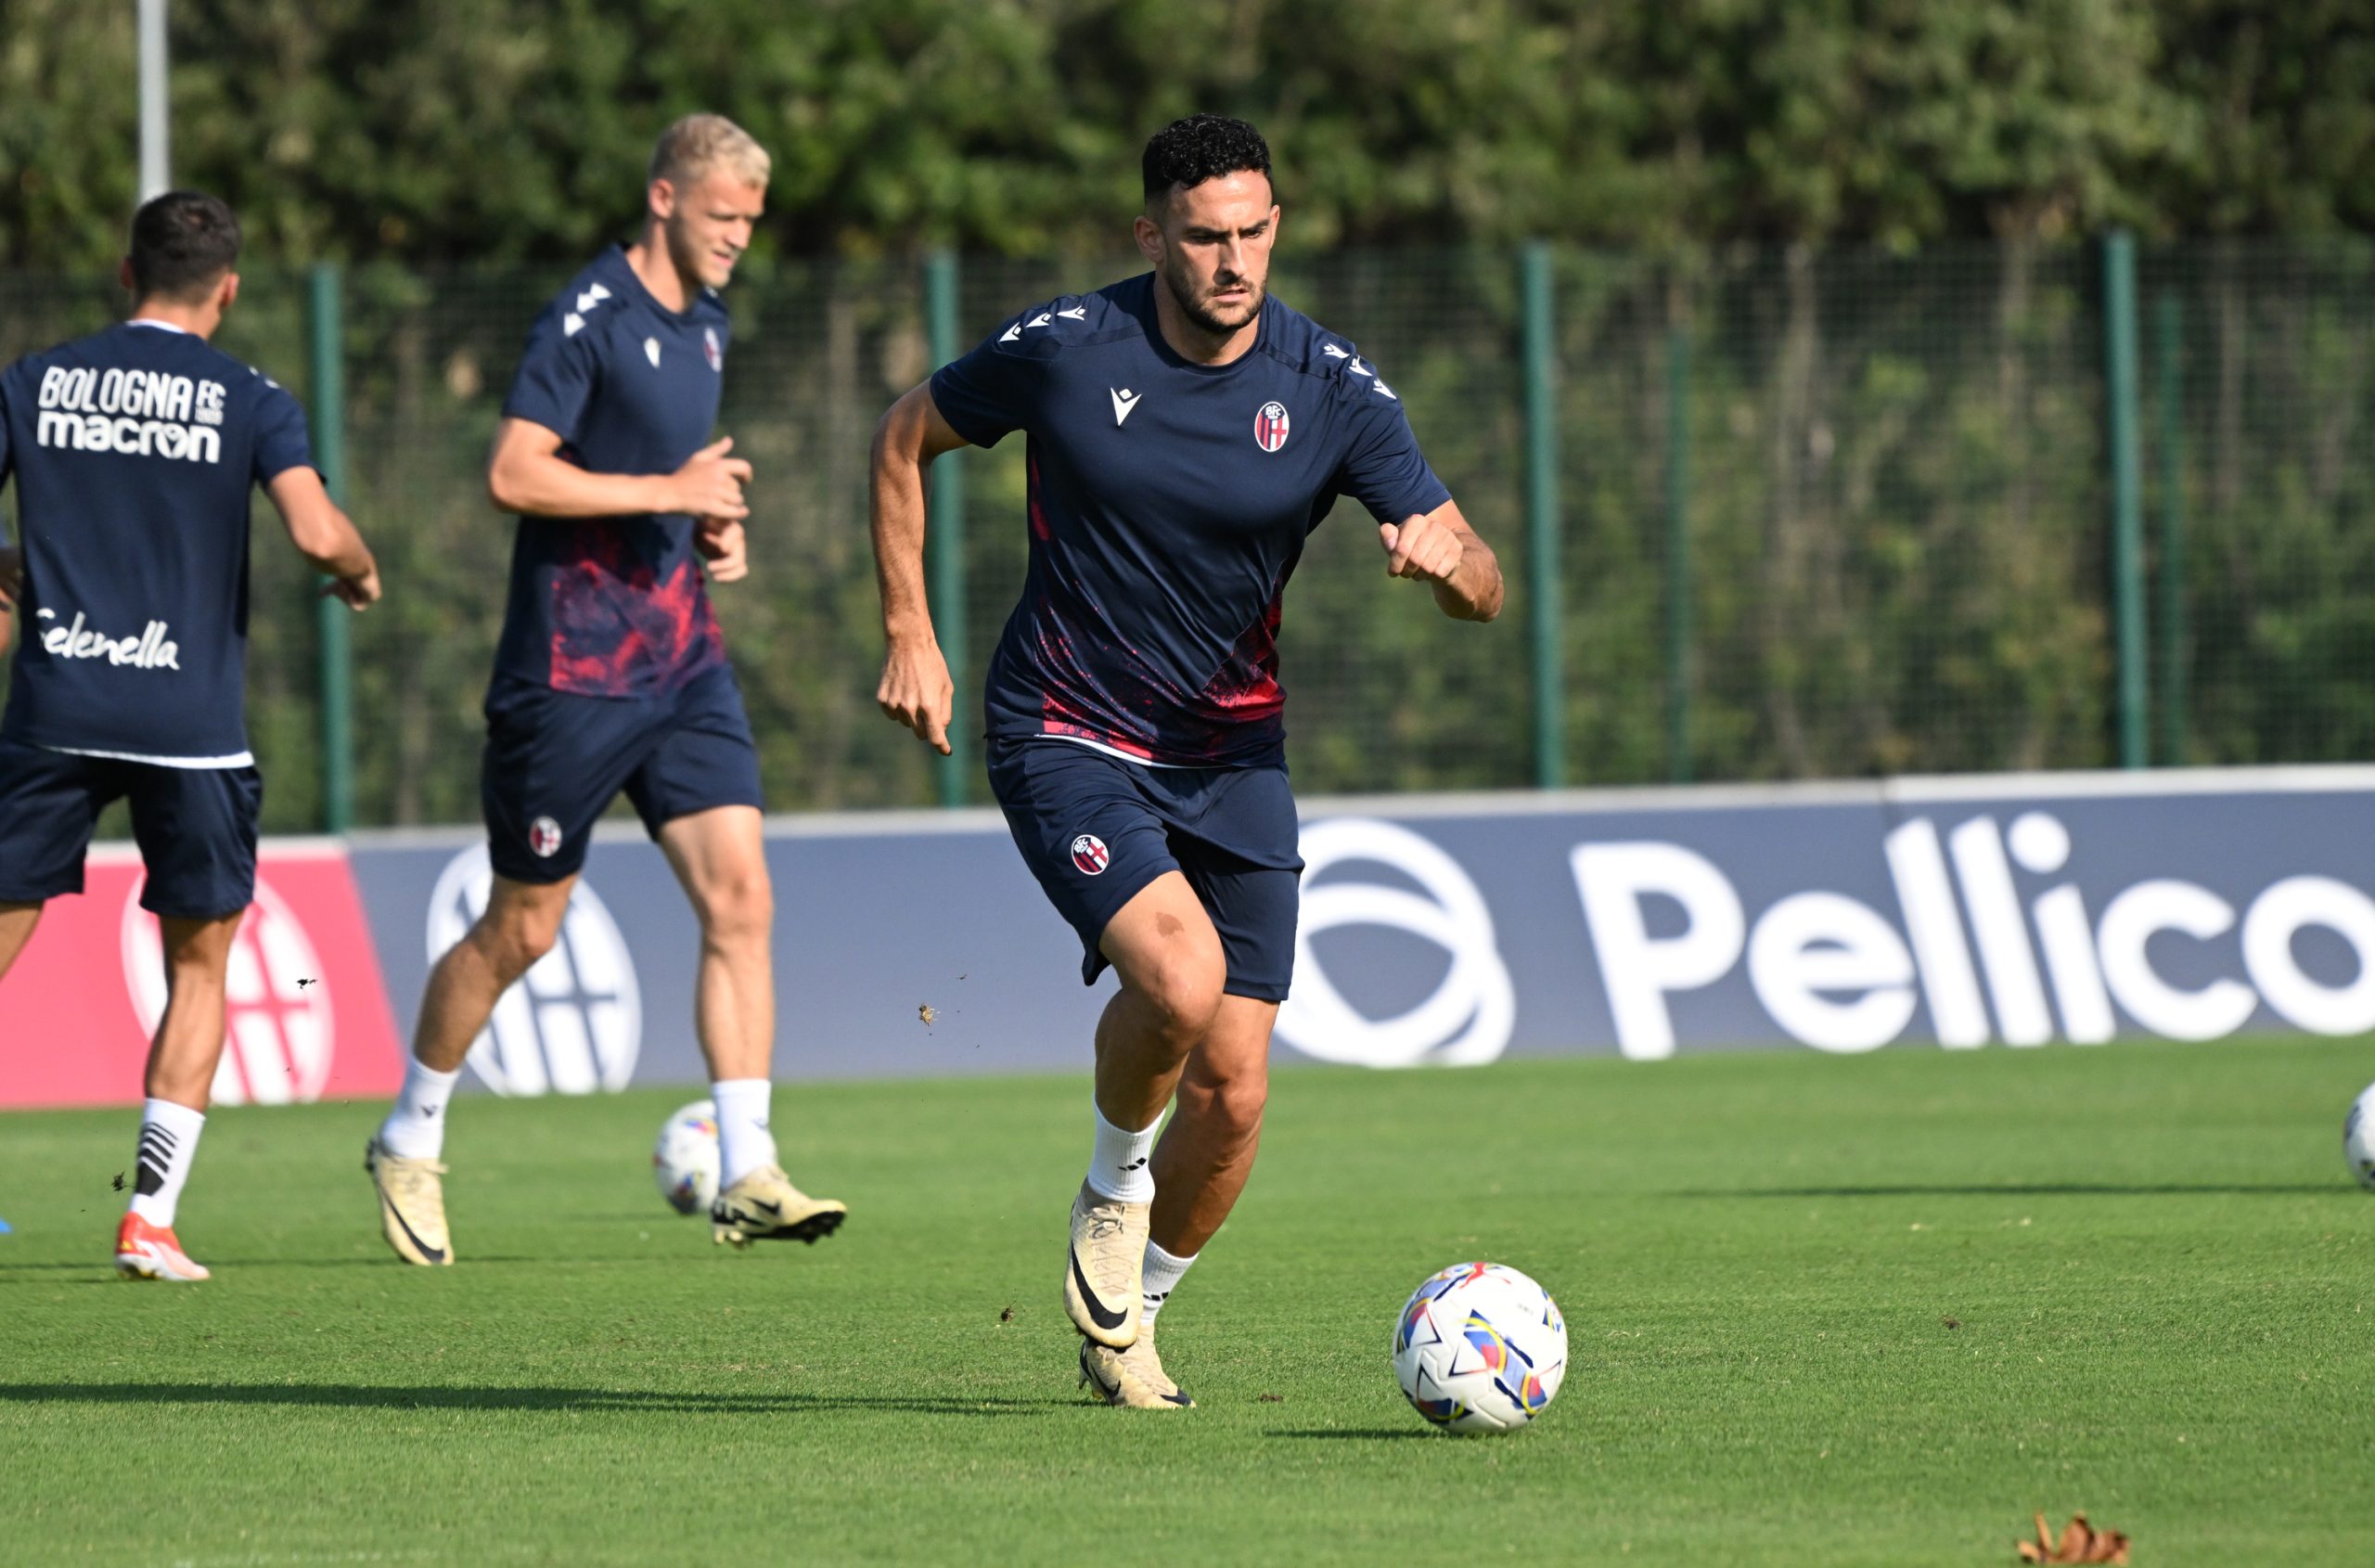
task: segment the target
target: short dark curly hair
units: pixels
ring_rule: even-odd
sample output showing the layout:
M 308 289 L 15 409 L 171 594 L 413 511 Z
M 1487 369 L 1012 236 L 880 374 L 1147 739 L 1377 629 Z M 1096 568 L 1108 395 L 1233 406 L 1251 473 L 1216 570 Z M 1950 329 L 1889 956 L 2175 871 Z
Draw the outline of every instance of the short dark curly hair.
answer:
M 1271 157 L 1265 140 L 1251 123 L 1230 117 L 1200 113 L 1176 121 L 1157 133 L 1147 144 L 1142 161 L 1145 194 L 1149 202 L 1176 187 L 1188 188 L 1233 173 L 1251 171 L 1271 177 Z
M 129 257 L 136 296 L 186 300 L 210 289 L 235 266 L 241 244 L 239 225 L 229 208 L 217 198 L 198 191 L 175 190 L 152 198 L 139 208 L 132 225 Z

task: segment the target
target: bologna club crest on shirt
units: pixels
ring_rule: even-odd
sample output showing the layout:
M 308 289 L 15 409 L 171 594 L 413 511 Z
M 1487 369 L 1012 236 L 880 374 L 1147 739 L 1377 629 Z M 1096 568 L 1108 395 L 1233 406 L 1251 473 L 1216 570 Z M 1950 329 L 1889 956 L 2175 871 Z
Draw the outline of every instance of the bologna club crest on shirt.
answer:
M 532 822 L 528 837 L 530 849 L 540 857 L 548 858 L 557 853 L 561 846 L 563 834 L 557 821 L 548 816 L 540 816 Z
M 713 372 L 722 372 L 723 355 L 719 339 L 714 328 L 704 328 L 704 351 L 707 361 Z
M 1100 875 L 1110 863 L 1110 852 L 1105 842 L 1095 834 L 1081 834 L 1073 840 L 1071 846 L 1072 859 L 1077 869 L 1088 876 Z
M 1254 425 L 1254 439 L 1265 452 L 1274 453 L 1283 446 L 1290 433 L 1290 416 L 1285 406 L 1280 402 L 1273 401 L 1265 404 L 1257 414 Z

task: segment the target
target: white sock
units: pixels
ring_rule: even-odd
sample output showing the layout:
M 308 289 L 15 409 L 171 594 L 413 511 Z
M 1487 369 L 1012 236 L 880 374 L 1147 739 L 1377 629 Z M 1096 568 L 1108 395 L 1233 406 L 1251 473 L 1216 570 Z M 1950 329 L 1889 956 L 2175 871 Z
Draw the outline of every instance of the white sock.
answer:
M 721 1188 L 728 1187 L 755 1169 L 777 1163 L 777 1150 L 769 1129 L 771 1081 L 764 1078 L 716 1081 L 711 1086 L 720 1136 Z
M 1142 1326 L 1151 1327 L 1167 1298 L 1200 1253 L 1179 1258 L 1149 1240 L 1143 1255 Z
M 439 1072 L 408 1056 L 405 1077 L 398 1097 L 379 1132 L 379 1143 L 391 1153 L 404 1158 L 436 1159 L 441 1155 L 445 1125 L 445 1111 L 461 1071 Z
M 205 1113 L 176 1103 L 151 1098 L 145 1104 L 137 1156 L 135 1192 L 129 1210 L 149 1224 L 167 1228 L 173 1226 L 179 1196 L 187 1178 L 205 1120 Z
M 1156 1190 L 1149 1163 L 1161 1120 L 1140 1131 L 1131 1132 L 1110 1124 L 1091 1101 L 1096 1128 L 1094 1153 L 1085 1179 L 1090 1189 L 1110 1200 L 1135 1203 L 1150 1202 Z

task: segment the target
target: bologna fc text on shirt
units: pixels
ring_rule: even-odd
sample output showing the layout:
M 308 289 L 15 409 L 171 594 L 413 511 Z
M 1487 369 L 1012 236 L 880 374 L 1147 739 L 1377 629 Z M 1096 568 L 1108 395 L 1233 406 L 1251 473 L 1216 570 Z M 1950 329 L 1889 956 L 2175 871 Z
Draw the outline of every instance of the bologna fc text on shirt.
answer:
M 43 446 L 219 463 L 226 387 L 220 381 L 135 366 L 52 366 L 45 371 L 37 396 L 36 443 Z

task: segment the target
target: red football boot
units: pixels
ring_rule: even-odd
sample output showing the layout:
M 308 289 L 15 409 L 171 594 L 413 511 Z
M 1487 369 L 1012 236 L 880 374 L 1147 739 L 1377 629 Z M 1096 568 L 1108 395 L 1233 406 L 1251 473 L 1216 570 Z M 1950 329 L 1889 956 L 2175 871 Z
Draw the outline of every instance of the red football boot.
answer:
M 153 1226 L 135 1214 L 126 1213 L 118 1230 L 115 1262 L 118 1270 L 127 1278 L 188 1282 L 206 1280 L 211 1272 L 186 1256 L 171 1228 Z

